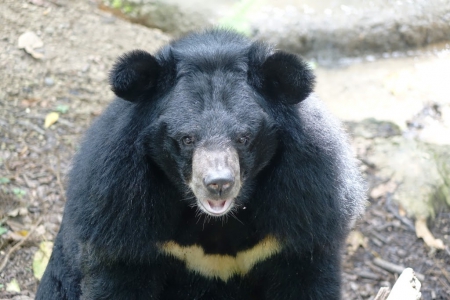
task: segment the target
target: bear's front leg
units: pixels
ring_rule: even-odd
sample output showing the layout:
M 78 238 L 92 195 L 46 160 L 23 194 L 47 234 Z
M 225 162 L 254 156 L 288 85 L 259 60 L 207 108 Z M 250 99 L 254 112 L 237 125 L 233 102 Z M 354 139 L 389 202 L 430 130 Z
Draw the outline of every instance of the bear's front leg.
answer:
M 264 299 L 271 300 L 275 299 L 292 300 L 337 300 L 341 299 L 341 281 L 340 256 L 339 252 L 331 251 L 328 253 L 325 251 L 315 251 L 301 255 L 294 253 L 287 255 L 281 255 L 268 262 L 266 271 L 269 274 L 266 287 Z
M 78 261 L 76 259 L 76 246 L 69 249 L 73 251 L 65 251 L 63 245 L 61 233 L 59 233 L 55 241 L 55 244 L 50 259 L 37 291 L 35 300 L 78 300 L 80 297 L 80 282 L 82 275 L 79 269 Z
M 115 263 L 107 265 L 103 265 L 96 267 L 89 266 L 82 271 L 86 274 L 81 283 L 81 293 L 82 295 L 80 299 L 85 300 L 100 300 L 104 299 L 125 300 L 144 300 L 159 299 L 163 284 L 163 276 L 156 276 L 155 271 L 156 267 L 143 264 L 137 265 L 122 263 Z

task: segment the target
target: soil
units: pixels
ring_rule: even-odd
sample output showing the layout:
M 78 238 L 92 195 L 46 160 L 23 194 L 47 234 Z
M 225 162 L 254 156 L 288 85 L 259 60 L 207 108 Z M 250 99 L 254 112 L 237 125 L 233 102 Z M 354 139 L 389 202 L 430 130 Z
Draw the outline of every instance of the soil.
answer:
M 96 1 L 42 0 L 3 0 L 0 4 L 0 118 L 0 231 L 3 227 L 8 231 L 0 235 L 0 299 L 32 299 L 38 285 L 38 280 L 34 278 L 32 267 L 33 256 L 42 241 L 53 241 L 61 221 L 65 199 L 64 194 L 66 174 L 82 133 L 113 97 L 107 82 L 108 71 L 117 57 L 125 51 L 138 48 L 153 52 L 169 40 L 168 36 L 159 31 L 128 23 L 98 9 Z M 450 299 L 450 254 L 446 251 L 431 251 L 416 237 L 414 231 L 402 223 L 392 212 L 399 209 L 386 200 L 390 195 L 385 191 L 376 199 L 370 199 L 366 214 L 357 223 L 356 230 L 362 233 L 367 243 L 351 254 L 347 251 L 344 261 L 344 299 L 373 299 L 380 286 L 391 286 L 398 276 L 373 265 L 374 258 L 379 257 L 399 265 L 411 267 L 425 276 L 422 285 L 423 299 Z M 37 59 L 18 47 L 18 37 L 29 30 L 35 33 L 43 40 L 43 47 L 35 49 L 42 58 Z M 442 211 L 438 213 L 430 228 L 435 236 L 450 245 L 450 213 Z M 47 128 L 43 125 L 47 115 L 52 112 L 59 112 L 59 120 Z M 365 170 L 372 187 L 380 183 L 370 166 Z M 7 286 L 15 278 L 21 289 L 19 293 L 6 291 Z M 20 246 L 10 254 L 11 249 L 31 232 Z M 2 263 L 6 258 L 6 265 L 1 269 Z

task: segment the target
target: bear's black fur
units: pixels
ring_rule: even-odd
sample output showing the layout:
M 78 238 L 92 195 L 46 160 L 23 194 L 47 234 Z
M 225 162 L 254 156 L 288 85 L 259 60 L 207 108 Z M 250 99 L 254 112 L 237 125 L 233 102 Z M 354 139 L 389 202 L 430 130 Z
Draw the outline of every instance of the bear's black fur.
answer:
M 314 76 L 305 63 L 297 57 L 229 31 L 214 30 L 187 36 L 171 43 L 153 56 L 143 51 L 133 51 L 120 58 L 112 70 L 110 78 L 112 88 L 118 97 L 90 128 L 76 157 L 69 177 L 66 208 L 51 258 L 37 293 L 37 300 L 64 299 L 156 299 L 160 300 L 307 299 L 339 299 L 341 249 L 352 222 L 362 211 L 364 195 L 363 184 L 345 135 L 337 121 L 327 113 L 321 103 L 313 94 Z

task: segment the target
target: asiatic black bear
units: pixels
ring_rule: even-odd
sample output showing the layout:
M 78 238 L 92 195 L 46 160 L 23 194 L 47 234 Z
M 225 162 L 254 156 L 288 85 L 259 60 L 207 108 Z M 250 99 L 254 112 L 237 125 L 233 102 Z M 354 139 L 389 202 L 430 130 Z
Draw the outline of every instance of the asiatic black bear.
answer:
M 340 270 L 341 252 L 350 224 L 362 211 L 365 192 L 360 174 L 346 137 L 338 123 L 313 94 L 314 76 L 306 63 L 295 55 L 276 50 L 263 43 L 251 41 L 240 35 L 226 30 L 214 30 L 187 36 L 171 43 L 153 56 L 145 51 L 133 51 L 120 58 L 109 75 L 112 89 L 118 97 L 90 128 L 76 157 L 69 178 L 65 213 L 50 261 L 37 293 L 37 300 L 68 299 L 245 300 L 249 299 L 312 300 L 340 298 Z

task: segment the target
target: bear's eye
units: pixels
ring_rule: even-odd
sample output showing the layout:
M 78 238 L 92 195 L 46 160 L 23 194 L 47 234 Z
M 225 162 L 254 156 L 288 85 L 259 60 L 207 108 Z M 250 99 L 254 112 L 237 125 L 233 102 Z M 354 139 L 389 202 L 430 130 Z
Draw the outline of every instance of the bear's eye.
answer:
M 181 138 L 183 144 L 187 146 L 192 145 L 194 144 L 195 140 L 195 138 L 191 136 L 184 136 L 183 138 L 182 136 L 182 140 Z
M 249 136 L 245 135 L 241 136 L 237 139 L 237 141 L 238 143 L 244 145 L 246 145 L 247 144 L 249 140 Z

